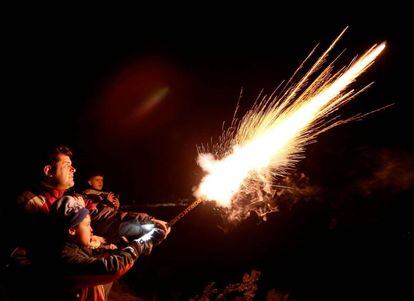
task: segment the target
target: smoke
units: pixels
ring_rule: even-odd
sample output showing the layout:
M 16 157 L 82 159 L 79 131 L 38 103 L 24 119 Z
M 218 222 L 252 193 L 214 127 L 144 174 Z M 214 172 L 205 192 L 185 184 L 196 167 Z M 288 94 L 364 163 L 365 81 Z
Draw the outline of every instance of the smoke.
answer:
M 231 207 L 218 209 L 221 220 L 220 228 L 224 229 L 238 224 L 253 215 L 266 222 L 268 214 L 284 209 L 290 210 L 299 202 L 321 200 L 336 208 L 339 203 L 345 204 L 349 202 L 361 202 L 365 199 L 371 197 L 378 199 L 387 199 L 391 201 L 400 193 L 406 192 L 414 188 L 414 157 L 406 152 L 388 149 L 383 149 L 365 154 L 371 159 L 360 158 L 366 162 L 367 166 L 362 166 L 356 161 L 350 162 L 349 168 L 357 168 L 366 174 L 348 182 L 344 179 L 333 187 L 329 185 L 324 185 L 323 181 L 315 185 L 304 172 L 295 172 L 287 176 L 273 180 L 273 185 L 265 184 L 272 182 L 254 179 L 246 186 L 250 188 L 239 195 L 232 201 Z
M 406 191 L 414 187 L 414 158 L 410 155 L 401 151 L 393 151 L 388 149 L 384 149 L 379 152 L 375 159 L 371 174 L 357 182 L 356 186 L 360 194 L 367 196 L 385 191 L 388 194 L 394 194 Z
M 348 177 L 340 178 L 335 186 L 324 184 L 325 179 L 313 181 L 303 172 L 293 172 L 287 176 L 274 179 L 268 174 L 266 179 L 255 177 L 249 182 L 234 199 L 230 207 L 215 206 L 214 211 L 219 218 L 218 227 L 225 232 L 249 217 L 256 216 L 261 220 L 266 221 L 269 214 L 281 210 L 290 210 L 300 202 L 310 202 L 318 200 L 328 204 L 335 212 L 339 208 L 343 209 L 343 205 L 350 202 L 361 202 L 366 198 L 375 197 L 375 199 L 384 198 L 391 200 L 399 193 L 408 191 L 414 187 L 414 160 L 413 156 L 405 152 L 389 149 L 366 151 L 358 158 L 349 161 L 347 168 L 357 170 L 365 175 L 356 176 L 352 181 Z M 166 203 L 147 204 L 146 207 L 187 207 L 191 200 L 183 199 L 178 202 Z M 308 169 L 307 174 L 313 174 Z
M 279 211 L 279 207 L 290 208 L 299 201 L 313 198 L 318 194 L 319 188 L 311 184 L 309 178 L 303 172 L 295 172 L 290 175 L 274 180 L 272 185 L 272 181 L 258 181 L 254 179 L 247 185 L 248 189 L 244 189 L 233 200 L 230 208 L 221 208 L 219 212 L 224 223 L 229 223 L 235 225 L 251 216 L 253 214 L 257 215 L 261 220 L 266 221 L 268 214 Z

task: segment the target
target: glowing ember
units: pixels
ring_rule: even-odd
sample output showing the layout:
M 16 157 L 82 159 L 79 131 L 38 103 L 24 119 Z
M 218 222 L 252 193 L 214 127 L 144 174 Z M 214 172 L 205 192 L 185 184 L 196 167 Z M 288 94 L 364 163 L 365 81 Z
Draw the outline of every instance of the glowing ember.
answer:
M 206 173 L 195 193 L 195 197 L 215 201 L 222 207 L 231 207 L 239 195 L 247 196 L 258 189 L 268 193 L 272 191 L 272 180 L 274 176 L 285 175 L 303 155 L 304 146 L 313 140 L 320 133 L 352 119 L 338 120 L 333 113 L 357 94 L 352 90 L 347 90 L 348 86 L 362 73 L 370 66 L 385 47 L 385 43 L 375 45 L 347 68 L 343 68 L 336 73 L 332 73 L 332 63 L 317 75 L 314 74 L 321 67 L 330 51 L 344 32 L 339 36 L 303 77 L 296 84 L 285 87 L 279 96 L 273 96 L 265 97 L 246 114 L 239 123 L 233 122 L 232 126 L 225 132 L 213 150 L 215 155 L 208 153 L 199 153 L 198 163 Z

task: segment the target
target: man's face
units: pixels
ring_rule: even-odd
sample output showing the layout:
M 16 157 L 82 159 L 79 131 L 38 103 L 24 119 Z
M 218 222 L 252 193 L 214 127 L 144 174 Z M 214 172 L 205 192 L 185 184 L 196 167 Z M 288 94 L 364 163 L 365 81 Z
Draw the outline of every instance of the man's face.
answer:
M 51 172 L 52 177 L 55 184 L 57 188 L 62 189 L 69 189 L 69 188 L 74 186 L 74 174 L 76 170 L 72 165 L 72 164 L 71 160 L 69 156 L 63 154 L 59 154 L 58 157 L 58 161 L 56 162 L 54 167 Z
M 77 244 L 87 247 L 89 247 L 91 243 L 93 230 L 92 231 L 91 224 L 91 220 L 89 214 L 88 214 L 79 225 L 74 228 L 72 228 L 74 233 L 73 234 L 73 238 Z
M 94 189 L 98 190 L 102 190 L 103 186 L 104 180 L 103 176 L 93 176 L 88 182 L 90 186 Z

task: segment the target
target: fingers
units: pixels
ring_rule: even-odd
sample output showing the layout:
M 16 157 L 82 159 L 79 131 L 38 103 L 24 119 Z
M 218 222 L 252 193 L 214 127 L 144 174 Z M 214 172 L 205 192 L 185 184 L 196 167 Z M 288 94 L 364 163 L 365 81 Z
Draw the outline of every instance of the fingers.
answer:
M 119 199 L 113 192 L 109 192 L 107 196 L 107 200 L 109 200 L 115 208 L 115 209 L 119 209 L 120 205 L 120 203 Z
M 170 227 L 168 227 L 168 223 L 164 221 L 155 219 L 153 219 L 152 222 L 154 223 L 165 232 L 168 234 L 170 231 Z
M 112 244 L 110 244 L 109 247 L 110 250 L 113 250 L 118 249 L 116 245 Z
M 154 245 L 159 245 L 166 237 L 166 232 L 161 229 L 154 229 L 152 234 L 151 237 L 151 241 L 152 241 Z
M 98 240 L 96 236 L 92 236 L 91 242 L 90 243 L 90 247 L 93 249 L 99 248 L 101 244 L 100 240 L 99 239 Z
M 112 202 L 114 201 L 114 194 L 111 192 L 109 192 L 107 196 L 107 199 Z
M 114 201 L 114 203 L 115 209 L 119 209 L 120 205 L 120 203 L 119 199 L 115 198 Z
M 171 227 L 169 226 L 167 226 L 166 236 L 168 236 L 171 231 Z
M 159 221 L 161 222 L 160 224 L 164 227 L 163 231 L 164 230 L 166 234 L 167 237 L 170 232 L 171 232 L 171 228 L 168 224 L 168 222 L 163 221 Z
M 103 237 L 95 235 L 93 235 L 93 239 L 98 241 L 102 243 L 106 243 L 106 239 Z

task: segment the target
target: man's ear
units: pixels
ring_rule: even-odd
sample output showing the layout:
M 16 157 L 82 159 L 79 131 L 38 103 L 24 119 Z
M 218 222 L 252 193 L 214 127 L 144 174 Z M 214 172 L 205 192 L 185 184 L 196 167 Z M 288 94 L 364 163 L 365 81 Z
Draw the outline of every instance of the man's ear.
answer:
M 91 187 L 92 185 L 92 181 L 90 180 L 88 180 L 88 183 Z
M 76 230 L 75 227 L 70 227 L 72 228 L 69 228 L 68 232 L 70 236 L 74 236 L 76 234 Z
M 45 165 L 43 169 L 44 174 L 48 177 L 52 177 L 53 176 L 52 173 L 52 167 L 49 163 L 48 165 Z

